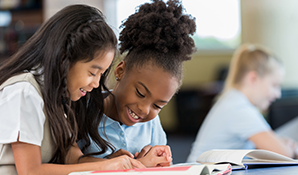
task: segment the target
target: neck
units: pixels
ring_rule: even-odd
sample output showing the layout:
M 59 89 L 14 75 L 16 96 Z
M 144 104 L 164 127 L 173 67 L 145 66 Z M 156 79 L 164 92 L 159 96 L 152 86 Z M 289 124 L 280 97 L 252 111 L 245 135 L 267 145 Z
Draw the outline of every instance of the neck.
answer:
M 251 100 L 252 94 L 251 95 L 252 92 L 251 91 L 252 87 L 245 85 L 247 86 L 243 86 L 240 85 L 233 87 L 243 93 L 252 104 L 253 104 L 252 99 Z
M 104 114 L 116 121 L 119 121 L 117 109 L 115 105 L 115 99 L 113 95 L 111 94 L 105 98 L 104 103 Z

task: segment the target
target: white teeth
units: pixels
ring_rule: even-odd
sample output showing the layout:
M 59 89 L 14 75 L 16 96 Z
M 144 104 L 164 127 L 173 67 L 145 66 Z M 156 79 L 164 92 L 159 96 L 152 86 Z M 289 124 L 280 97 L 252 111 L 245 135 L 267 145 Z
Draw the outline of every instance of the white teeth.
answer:
M 139 119 L 139 117 L 129 109 L 128 110 L 130 115 L 135 119 Z
M 83 90 L 85 89 L 80 88 L 81 91 L 86 93 L 88 91 Z

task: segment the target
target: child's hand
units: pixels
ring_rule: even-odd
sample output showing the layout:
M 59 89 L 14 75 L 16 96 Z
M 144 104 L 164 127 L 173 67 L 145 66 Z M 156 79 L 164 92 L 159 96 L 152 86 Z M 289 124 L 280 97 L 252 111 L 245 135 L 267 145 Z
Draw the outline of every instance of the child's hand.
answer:
M 169 146 L 157 145 L 158 146 L 150 147 L 144 147 L 143 150 L 138 155 L 137 161 L 138 160 L 147 167 L 166 166 L 170 166 L 172 159 L 171 151 Z M 145 154 L 141 153 L 144 149 Z M 147 149 L 150 148 L 149 150 Z M 142 157 L 141 155 L 142 154 Z
M 298 145 L 296 141 L 288 137 L 280 137 L 281 141 L 284 143 L 288 150 L 290 150 L 292 152 L 292 156 L 290 157 L 297 159 L 298 157 L 298 151 L 297 153 L 298 149 L 297 150 L 298 146 Z
M 135 156 L 136 159 L 142 158 L 143 157 L 151 150 L 152 146 L 150 145 L 145 146 L 143 149 L 142 149 L 140 153 L 138 152 L 136 152 L 134 156 Z
M 281 138 L 283 142 L 286 146 L 292 150 L 295 150 L 297 147 L 297 142 L 294 140 L 288 137 L 283 137 Z
M 102 166 L 103 167 L 102 170 L 118 170 L 125 169 L 142 168 L 146 168 L 140 161 L 133 159 L 125 155 L 123 155 L 110 159 L 106 159 L 106 161 L 100 163 Z
M 131 153 L 126 150 L 122 149 L 119 149 L 119 150 L 109 156 L 109 159 L 117 157 L 124 155 L 126 155 L 131 158 L 135 158 L 134 157 Z

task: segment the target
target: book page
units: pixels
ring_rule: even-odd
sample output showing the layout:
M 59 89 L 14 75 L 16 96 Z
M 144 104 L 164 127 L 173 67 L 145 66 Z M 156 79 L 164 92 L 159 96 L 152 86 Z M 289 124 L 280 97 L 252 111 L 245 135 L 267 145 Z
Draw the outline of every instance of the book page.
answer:
M 220 163 L 224 162 L 231 163 L 235 164 L 242 165 L 242 161 L 246 154 L 254 150 L 211 150 L 203 153 L 197 158 L 197 162 L 202 163 Z
M 229 164 L 220 164 L 216 165 L 214 164 L 212 165 L 206 165 L 206 171 L 202 170 L 204 171 L 200 174 L 218 175 L 230 175 L 232 171 L 232 166 Z M 207 172 L 209 173 L 206 173 Z
M 187 175 L 191 175 L 196 174 L 200 175 L 203 171 L 206 172 L 205 168 L 207 167 L 204 165 L 194 165 L 192 166 L 186 166 L 166 167 L 157 167 L 151 168 L 137 169 L 117 170 L 96 171 L 90 172 L 75 172 L 68 174 L 71 175 L 118 175 L 135 175 L 139 174 L 146 175 L 180 175 L 182 174 Z M 210 174 L 208 173 L 210 172 L 206 173 L 204 174 Z
M 149 168 L 139 169 L 119 170 L 98 171 L 88 172 L 75 172 L 68 174 L 71 175 L 121 175 L 139 175 L 137 174 L 146 175 L 182 175 L 180 174 L 187 175 L 204 175 L 208 174 L 217 175 L 225 175 L 231 172 L 231 166 L 228 164 L 225 164 L 221 165 L 198 165 L 184 166 L 164 167 Z
M 170 166 L 172 167 L 183 166 L 187 166 L 191 165 L 193 168 L 193 165 L 198 165 L 205 166 L 202 170 L 201 174 L 207 174 L 211 175 L 216 174 L 228 174 L 231 170 L 231 165 L 229 164 L 217 164 L 219 165 L 211 164 L 202 164 L 194 162 L 192 163 L 184 163 L 174 164 Z
M 217 163 L 228 162 L 230 163 L 244 166 L 243 163 L 253 163 L 251 162 L 258 163 L 265 162 L 270 163 L 268 162 L 275 163 L 281 163 L 279 164 L 285 163 L 289 163 L 298 164 L 298 161 L 295 160 L 290 158 L 270 151 L 264 150 L 211 150 L 203 153 L 198 157 L 197 162 L 202 163 Z M 244 157 L 248 157 L 253 159 L 244 159 Z
M 254 160 L 247 159 L 249 160 L 244 159 L 243 162 L 265 162 L 270 163 L 268 162 L 275 163 L 292 163 L 297 164 L 298 162 L 298 161 L 288 157 L 278 154 L 277 153 L 265 150 L 254 150 L 250 152 L 245 156 L 252 158 Z

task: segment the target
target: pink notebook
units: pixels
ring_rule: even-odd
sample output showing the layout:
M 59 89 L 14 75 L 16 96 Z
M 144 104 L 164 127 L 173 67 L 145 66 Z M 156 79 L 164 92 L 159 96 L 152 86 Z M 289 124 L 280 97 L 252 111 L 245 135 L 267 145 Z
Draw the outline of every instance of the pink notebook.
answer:
M 179 175 L 201 175 L 205 174 L 216 175 L 227 175 L 231 174 L 231 164 L 211 165 L 200 164 L 198 165 L 177 166 L 163 167 L 150 168 L 138 169 L 116 170 L 97 171 L 81 172 L 75 172 L 68 174 L 71 175 L 122 175 L 127 174 L 132 175 L 138 174 L 147 175 Z

